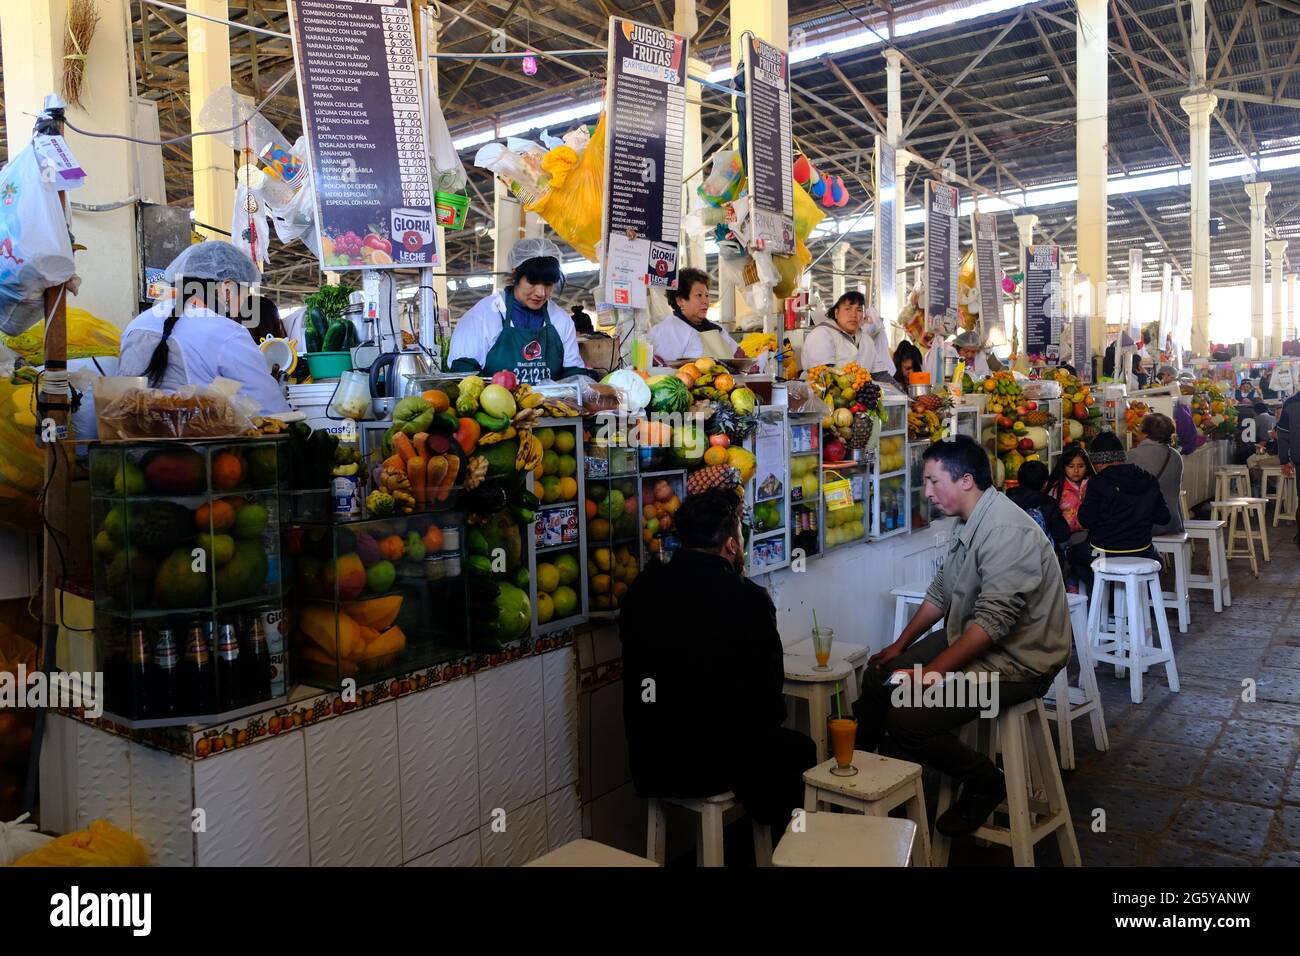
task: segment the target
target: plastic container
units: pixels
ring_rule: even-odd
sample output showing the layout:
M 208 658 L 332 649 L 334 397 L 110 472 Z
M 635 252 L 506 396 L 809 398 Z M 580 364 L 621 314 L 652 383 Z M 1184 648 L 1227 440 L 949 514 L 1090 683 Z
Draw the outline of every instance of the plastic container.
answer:
M 329 407 L 331 413 L 335 416 L 359 421 L 365 419 L 371 408 L 371 397 L 367 373 L 348 370 L 342 373 L 339 383 Z
M 437 224 L 450 229 L 460 229 L 464 226 L 469 205 L 469 198 L 467 194 L 461 193 L 447 193 L 439 191 L 435 193 L 435 213 Z
M 336 380 L 340 378 L 343 373 L 352 369 L 351 351 L 341 351 L 339 352 L 328 352 L 306 353 L 306 358 L 311 375 L 315 381 Z

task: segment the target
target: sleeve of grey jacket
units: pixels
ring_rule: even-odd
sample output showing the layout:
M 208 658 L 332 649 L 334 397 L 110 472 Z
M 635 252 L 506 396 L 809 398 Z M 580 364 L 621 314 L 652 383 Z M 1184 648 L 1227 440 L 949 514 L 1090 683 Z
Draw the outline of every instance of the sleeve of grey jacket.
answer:
M 1290 419 L 1291 401 L 1283 405 L 1280 417 L 1275 426 L 1278 454 L 1281 463 L 1286 464 L 1292 461 L 1291 452 L 1291 424 Z
M 1036 544 L 1020 529 L 1003 528 L 989 535 L 976 558 L 980 576 L 979 593 L 968 621 L 962 624 L 978 623 L 996 644 L 1007 635 L 1019 619 L 1027 604 L 1025 596 L 1040 586 L 1042 578 L 1041 562 Z
M 938 567 L 925 595 L 925 600 L 939 608 L 946 613 L 949 605 L 949 594 L 945 579 L 945 569 L 947 562 L 947 557 L 952 554 L 951 549 L 945 556 L 945 561 Z

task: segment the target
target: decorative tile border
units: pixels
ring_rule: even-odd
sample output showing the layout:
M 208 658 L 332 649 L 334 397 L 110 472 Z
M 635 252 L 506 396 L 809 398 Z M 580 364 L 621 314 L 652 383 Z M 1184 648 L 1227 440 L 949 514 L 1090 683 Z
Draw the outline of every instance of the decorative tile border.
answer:
M 141 744 L 194 760 L 204 760 L 282 734 L 413 693 L 417 693 L 528 657 L 544 654 L 571 645 L 574 640 L 574 631 L 567 630 L 536 638 L 525 638 L 491 654 L 472 654 L 417 671 L 357 687 L 355 701 L 344 701 L 339 691 L 325 691 L 274 710 L 245 717 L 228 725 L 191 730 L 175 727 L 142 730 L 134 729 L 105 718 L 89 719 L 78 709 L 60 709 L 61 713 L 108 733 L 130 739 Z

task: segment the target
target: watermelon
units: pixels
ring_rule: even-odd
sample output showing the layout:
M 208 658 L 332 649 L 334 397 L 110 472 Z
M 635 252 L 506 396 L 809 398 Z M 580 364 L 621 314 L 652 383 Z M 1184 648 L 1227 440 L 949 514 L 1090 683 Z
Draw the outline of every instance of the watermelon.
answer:
M 680 413 L 689 408 L 692 402 L 690 393 L 683 382 L 675 376 L 659 376 L 649 381 L 651 395 L 648 410 L 652 412 L 669 413 Z

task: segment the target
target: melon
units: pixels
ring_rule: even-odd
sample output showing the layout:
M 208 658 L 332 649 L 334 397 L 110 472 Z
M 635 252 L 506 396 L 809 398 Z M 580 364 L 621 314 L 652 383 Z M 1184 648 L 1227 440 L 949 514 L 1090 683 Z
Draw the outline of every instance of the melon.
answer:
M 1038 426 L 1031 426 L 1024 432 L 1024 437 L 1029 438 L 1033 443 L 1035 450 L 1043 450 L 1047 448 L 1049 443 L 1049 435 L 1045 428 Z

